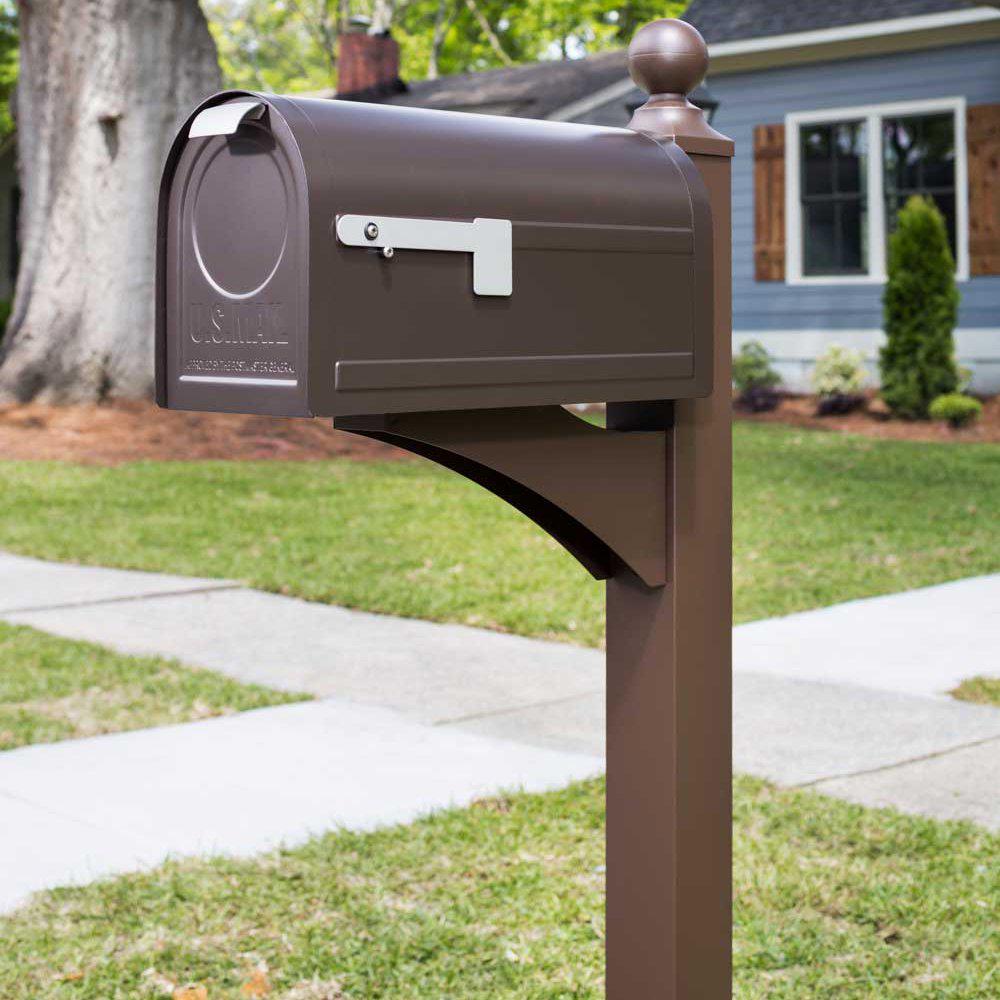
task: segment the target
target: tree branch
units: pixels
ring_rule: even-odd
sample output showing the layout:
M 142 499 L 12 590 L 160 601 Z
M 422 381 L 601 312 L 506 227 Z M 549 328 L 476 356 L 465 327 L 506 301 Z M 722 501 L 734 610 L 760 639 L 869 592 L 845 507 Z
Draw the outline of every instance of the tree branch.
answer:
M 437 79 L 439 75 L 439 66 L 438 61 L 443 43 L 453 20 L 456 9 L 454 0 L 439 0 L 433 30 L 427 76 L 428 79 Z
M 514 62 L 504 49 L 499 38 L 475 0 L 465 0 L 465 4 L 474 17 L 487 40 L 504 66 L 513 66 Z
M 329 9 L 326 0 L 322 3 L 314 16 L 297 0 L 288 0 L 289 9 L 297 11 L 307 29 L 313 36 L 319 46 L 326 55 L 330 68 L 332 81 L 337 65 L 337 58 L 336 45 L 338 36 L 337 25 L 332 23 L 329 14 Z

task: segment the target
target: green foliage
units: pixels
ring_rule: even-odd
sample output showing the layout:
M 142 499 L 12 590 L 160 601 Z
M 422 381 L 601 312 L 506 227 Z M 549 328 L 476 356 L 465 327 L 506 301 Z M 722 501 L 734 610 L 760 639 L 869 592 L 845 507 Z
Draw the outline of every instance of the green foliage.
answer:
M 935 398 L 929 406 L 929 415 L 933 420 L 948 422 L 953 428 L 960 428 L 974 422 L 981 416 L 983 409 L 982 404 L 975 398 L 958 393 L 948 393 Z
M 477 0 L 477 6 L 493 30 L 510 63 L 517 64 L 555 58 L 573 58 L 627 45 L 634 31 L 649 19 L 679 14 L 687 4 L 654 2 L 643 0 L 621 3 L 614 0 L 528 0 L 513 4 L 506 0 Z M 438 60 L 439 73 L 444 75 L 505 66 L 505 61 L 486 36 L 465 0 L 414 0 L 402 6 L 393 30 L 401 45 L 404 78 L 414 80 L 428 75 L 433 27 L 439 10 L 444 10 L 448 25 Z
M 225 84 L 233 88 L 271 92 L 298 92 L 329 88 L 335 83 L 335 67 L 332 43 L 336 36 L 332 22 L 327 21 L 334 6 L 323 0 L 303 0 L 299 3 L 279 3 L 272 0 L 204 0 L 203 7 L 218 50 L 220 66 Z M 329 31 L 330 44 L 324 44 L 323 39 Z
M 953 332 L 956 323 L 959 297 L 955 281 L 955 268 L 942 215 L 930 199 L 913 196 L 899 213 L 897 227 L 889 242 L 888 278 L 884 295 L 884 320 L 887 343 L 880 355 L 882 397 L 895 414 L 908 419 L 927 418 L 930 402 L 940 395 L 955 392 L 961 377 L 955 359 Z
M 686 4 L 653 0 L 527 0 L 523 3 L 495 0 L 399 0 L 378 5 L 382 13 L 391 8 L 393 36 L 400 42 L 403 79 L 418 80 L 429 75 L 436 31 L 440 38 L 436 58 L 438 74 L 443 75 L 553 58 L 575 57 L 626 45 L 637 27 L 651 19 L 680 13 Z M 376 11 L 376 0 L 354 0 L 346 5 L 335 0 L 204 0 L 204 8 L 218 47 L 224 77 L 228 86 L 286 92 L 329 88 L 336 84 L 336 46 L 342 13 L 371 17 Z
M 19 58 L 19 39 L 17 9 L 12 0 L 0 0 L 0 142 L 15 131 L 15 126 L 11 103 L 18 76 Z
M 771 366 L 772 357 L 759 341 L 747 341 L 733 357 L 732 380 L 737 390 L 742 393 L 754 388 L 773 388 L 781 382 L 780 374 Z
M 862 352 L 833 344 L 817 359 L 811 377 L 814 390 L 820 397 L 847 396 L 859 393 L 867 380 L 867 375 Z

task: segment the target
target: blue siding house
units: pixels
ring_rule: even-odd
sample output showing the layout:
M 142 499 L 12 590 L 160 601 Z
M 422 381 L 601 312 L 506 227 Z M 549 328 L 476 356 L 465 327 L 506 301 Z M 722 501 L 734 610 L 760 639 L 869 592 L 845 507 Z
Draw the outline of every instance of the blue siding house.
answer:
M 737 141 L 734 169 L 734 324 L 736 341 L 757 338 L 779 359 L 787 381 L 803 388 L 812 360 L 833 341 L 861 349 L 874 361 L 881 338 L 881 294 L 885 276 L 885 235 L 899 206 L 911 192 L 934 196 L 949 223 L 961 296 L 957 345 L 959 357 L 974 373 L 974 389 L 1000 392 L 1000 10 L 956 4 L 874 2 L 858 6 L 868 20 L 847 25 L 828 25 L 845 7 L 797 3 L 796 14 L 819 13 L 807 33 L 797 19 L 790 34 L 755 37 L 758 47 L 722 36 L 714 46 L 710 87 L 719 101 L 715 125 Z M 697 24 L 704 9 L 708 38 L 720 35 L 706 9 L 758 5 L 695 1 L 688 15 Z M 890 19 L 885 16 L 916 8 L 926 12 Z M 757 204 L 762 198 L 784 199 L 784 206 Z
M 862 349 L 874 369 L 882 333 L 881 297 L 886 268 L 886 242 L 898 208 L 912 192 L 933 196 L 948 222 L 961 298 L 957 344 L 959 359 L 974 372 L 973 389 L 1000 393 L 1000 9 L 993 5 L 942 0 L 798 0 L 793 5 L 764 0 L 693 0 L 684 16 L 707 38 L 711 55 L 710 76 L 694 99 L 713 112 L 713 126 L 734 139 L 734 346 L 752 338 L 763 342 L 775 357 L 789 388 L 806 389 L 812 362 L 832 342 Z M 401 104 L 621 126 L 644 97 L 627 77 L 623 52 L 417 82 L 371 81 L 384 89 L 357 97 Z

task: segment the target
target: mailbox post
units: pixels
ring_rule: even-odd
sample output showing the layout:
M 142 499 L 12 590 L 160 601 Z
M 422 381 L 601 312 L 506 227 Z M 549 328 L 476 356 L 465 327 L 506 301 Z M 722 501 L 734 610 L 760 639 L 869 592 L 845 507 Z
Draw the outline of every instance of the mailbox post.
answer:
M 610 1000 L 722 1000 L 731 996 L 731 685 L 730 140 L 716 133 L 687 97 L 707 71 L 707 47 L 695 28 L 664 19 L 641 28 L 629 48 L 630 73 L 651 96 L 624 130 L 234 93 L 213 97 L 193 114 L 168 157 L 160 198 L 157 304 L 157 392 L 161 406 L 293 415 L 330 414 L 336 427 L 398 445 L 458 472 L 500 496 L 539 524 L 607 584 L 607 994 Z M 607 429 L 586 425 L 559 404 L 607 401 Z

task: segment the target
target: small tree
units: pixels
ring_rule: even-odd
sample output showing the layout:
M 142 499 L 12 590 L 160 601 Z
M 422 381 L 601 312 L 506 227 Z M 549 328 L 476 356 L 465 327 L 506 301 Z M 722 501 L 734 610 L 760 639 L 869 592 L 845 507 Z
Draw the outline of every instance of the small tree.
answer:
M 883 299 L 887 343 L 880 353 L 881 395 L 895 415 L 910 419 L 927 418 L 930 402 L 940 395 L 955 392 L 960 380 L 953 339 L 959 299 L 945 224 L 941 213 L 929 199 L 914 195 L 899 213 L 897 227 L 889 242 L 888 278 Z

